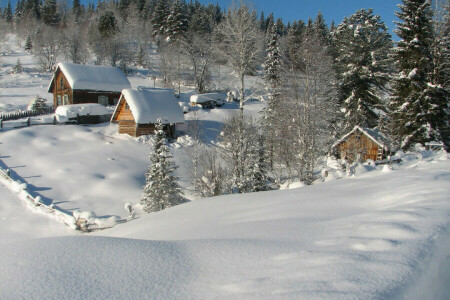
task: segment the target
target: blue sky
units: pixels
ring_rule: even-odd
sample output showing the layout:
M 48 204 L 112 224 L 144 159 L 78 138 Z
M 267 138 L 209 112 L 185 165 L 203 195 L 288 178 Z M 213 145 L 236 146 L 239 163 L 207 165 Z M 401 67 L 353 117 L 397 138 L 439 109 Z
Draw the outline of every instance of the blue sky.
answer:
M 390 32 L 395 28 L 393 21 L 396 20 L 395 11 L 398 11 L 397 4 L 401 4 L 402 0 L 255 0 L 249 3 L 259 12 L 263 10 L 266 16 L 272 11 L 275 18 L 281 18 L 286 22 L 300 19 L 306 22 L 309 17 L 315 18 L 320 10 L 329 26 L 334 19 L 336 25 L 340 23 L 344 17 L 349 16 L 359 9 L 373 8 L 375 14 L 380 15 L 382 19 L 388 27 Z M 212 3 L 218 3 L 223 8 L 228 8 L 231 4 L 233 0 L 199 0 L 203 4 Z

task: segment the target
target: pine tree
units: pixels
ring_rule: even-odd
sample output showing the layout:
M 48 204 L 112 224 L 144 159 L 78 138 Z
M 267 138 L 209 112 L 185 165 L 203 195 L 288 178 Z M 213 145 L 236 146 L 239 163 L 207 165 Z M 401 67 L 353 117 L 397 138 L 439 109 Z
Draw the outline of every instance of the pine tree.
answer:
M 323 16 L 321 12 L 319 12 L 313 24 L 313 27 L 314 29 L 317 33 L 323 43 L 323 44 L 328 45 L 330 42 L 330 33 Z
M 24 6 L 25 4 L 25 0 L 19 0 L 16 5 L 14 15 L 14 21 L 16 26 L 20 23 L 22 19 Z
M 38 94 L 36 97 L 29 106 L 29 110 L 33 110 L 37 111 L 41 113 L 44 113 L 48 107 L 46 103 L 46 99 L 41 97 Z
M 411 149 L 417 143 L 424 144 L 431 141 L 443 141 L 442 133 L 445 133 L 448 126 L 448 105 L 445 95 L 445 91 L 440 85 L 433 81 L 434 68 L 433 63 L 433 38 L 432 13 L 429 0 L 403 0 L 403 4 L 399 5 L 400 11 L 396 13 L 401 22 L 396 22 L 397 28 L 395 32 L 401 39 L 398 43 L 393 55 L 398 71 L 394 81 L 391 103 L 391 117 L 395 125 L 397 135 L 401 137 L 401 148 L 405 150 Z
M 13 22 L 13 18 L 12 9 L 10 1 L 8 1 L 7 6 L 4 11 L 3 14 L 4 12 L 4 17 L 7 22 L 7 23 L 11 24 Z
M 104 14 L 100 16 L 98 23 L 98 30 L 100 34 L 103 38 L 109 38 L 116 34 L 118 30 L 118 27 L 117 20 L 115 17 L 113 12 L 108 10 L 104 12 Z
M 268 177 L 267 170 L 266 158 L 264 146 L 264 137 L 261 135 L 257 135 L 257 143 L 250 144 L 249 159 L 249 164 L 248 171 L 247 180 L 243 189 L 246 192 L 255 192 L 266 191 L 271 190 Z
M 174 41 L 178 39 L 180 35 L 186 31 L 188 27 L 188 22 L 186 14 L 186 9 L 184 4 L 179 1 L 181 0 L 176 0 L 172 5 L 170 12 L 167 18 L 167 22 L 166 35 L 170 41 Z
M 377 15 L 373 15 L 372 9 L 367 10 L 359 10 L 354 14 L 344 19 L 334 32 L 334 41 L 337 51 L 337 68 L 340 81 L 340 101 L 342 108 L 345 112 L 344 117 L 343 131 L 347 132 L 357 125 L 375 127 L 378 122 L 377 110 L 385 111 L 385 105 L 382 94 L 386 89 L 386 85 L 389 79 L 389 70 L 388 55 L 392 45 L 392 41 L 385 25 Z
M 268 43 L 266 49 L 267 53 L 265 63 L 265 80 L 267 84 L 270 88 L 275 89 L 280 83 L 281 61 L 279 46 L 278 34 L 276 32 L 274 24 L 270 24 L 268 30 L 267 35 L 268 39 Z
M 15 65 L 12 70 L 13 73 L 15 74 L 19 74 L 23 73 L 24 69 L 21 63 L 19 58 L 18 58 Z
M 152 18 L 153 32 L 153 36 L 155 37 L 159 35 L 164 35 L 167 27 L 167 19 L 170 13 L 169 7 L 167 1 L 168 0 L 159 0 L 156 4 L 156 5 L 153 12 Z
M 165 134 L 163 130 L 163 125 L 161 119 L 159 119 L 156 125 L 153 153 L 150 154 L 151 165 L 146 172 L 146 183 L 143 189 L 143 194 L 140 203 L 142 204 L 144 211 L 149 213 L 159 211 L 186 202 L 182 195 L 181 189 L 177 182 L 178 178 L 174 174 L 177 167 L 175 163 L 171 160 L 173 157 L 166 143 Z
M 83 11 L 80 2 L 80 0 L 73 0 L 72 10 L 73 16 L 74 14 L 75 22 L 77 23 L 79 22 Z
M 59 24 L 60 19 L 57 10 L 57 4 L 56 0 L 44 0 L 44 3 L 42 7 L 41 13 L 41 17 L 43 21 L 46 25 L 55 26 Z

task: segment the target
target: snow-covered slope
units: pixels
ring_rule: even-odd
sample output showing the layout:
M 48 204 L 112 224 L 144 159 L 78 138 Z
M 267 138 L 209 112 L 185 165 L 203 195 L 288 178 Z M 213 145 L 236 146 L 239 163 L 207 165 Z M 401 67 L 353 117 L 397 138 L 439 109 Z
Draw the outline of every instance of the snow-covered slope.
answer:
M 433 155 L 420 160 L 409 154 L 404 163 L 390 172 L 372 171 L 362 176 L 295 189 L 240 195 L 231 195 L 199 200 L 156 213 L 145 215 L 132 222 L 98 233 L 96 237 L 56 238 L 7 243 L 0 258 L 0 266 L 8 275 L 1 275 L 0 294 L 9 295 L 13 298 L 44 297 L 63 299 L 74 298 L 143 299 L 192 298 L 197 299 L 228 298 L 253 298 L 326 299 L 349 298 L 365 299 L 397 297 L 421 263 L 433 250 L 434 244 L 448 227 L 450 208 L 450 162 L 440 155 Z

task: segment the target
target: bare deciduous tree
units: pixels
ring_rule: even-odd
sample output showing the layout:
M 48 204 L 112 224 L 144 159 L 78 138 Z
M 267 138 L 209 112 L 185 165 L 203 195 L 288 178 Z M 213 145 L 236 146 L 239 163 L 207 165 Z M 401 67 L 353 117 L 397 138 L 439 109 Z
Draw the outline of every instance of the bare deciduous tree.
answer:
M 217 29 L 217 38 L 219 42 L 217 49 L 218 53 L 224 58 L 233 69 L 239 79 L 240 87 L 239 85 L 240 108 L 242 112 L 245 100 L 244 90 L 245 92 L 245 75 L 250 71 L 254 70 L 255 66 L 261 58 L 261 52 L 263 40 L 256 18 L 256 13 L 250 10 L 248 6 L 241 1 L 239 7 L 234 6 L 228 10 L 226 17 L 219 25 Z

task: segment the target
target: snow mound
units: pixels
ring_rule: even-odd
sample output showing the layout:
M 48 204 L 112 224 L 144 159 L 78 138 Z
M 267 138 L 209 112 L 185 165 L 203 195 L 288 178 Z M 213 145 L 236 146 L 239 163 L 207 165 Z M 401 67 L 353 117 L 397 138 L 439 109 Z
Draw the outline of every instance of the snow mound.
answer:
M 92 115 L 98 115 L 98 116 L 111 114 L 112 112 L 105 107 L 104 105 L 92 103 L 82 104 L 68 105 L 58 106 L 55 113 L 58 122 L 66 122 L 72 118 L 76 118 L 79 114 L 79 116 Z
M 203 104 L 213 102 L 219 102 L 223 103 L 226 100 L 227 96 L 226 94 L 222 93 L 208 93 L 204 94 L 200 94 L 192 95 L 190 98 L 190 102 L 196 104 Z

